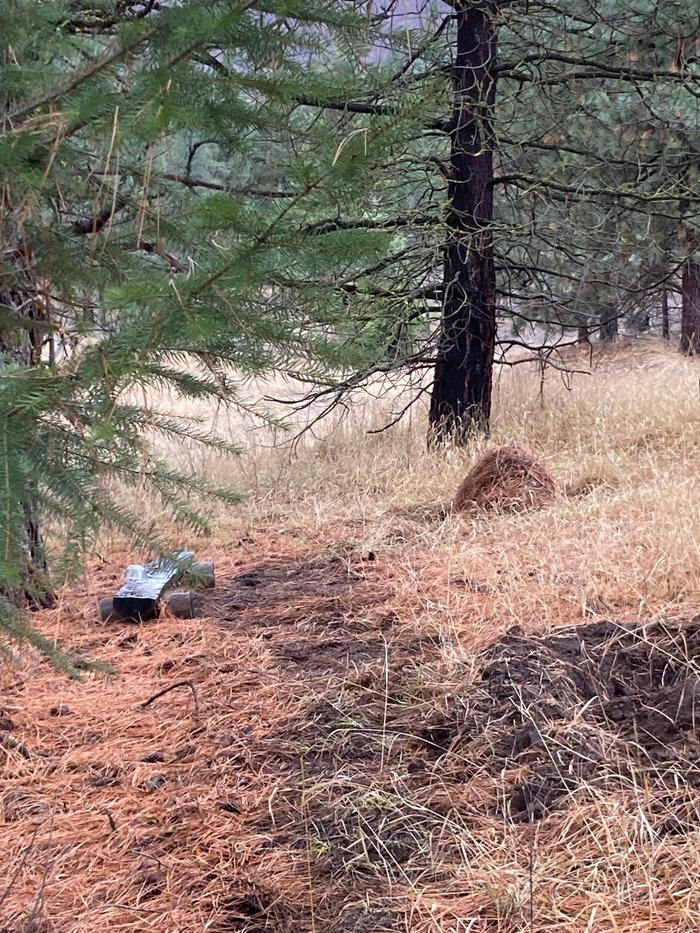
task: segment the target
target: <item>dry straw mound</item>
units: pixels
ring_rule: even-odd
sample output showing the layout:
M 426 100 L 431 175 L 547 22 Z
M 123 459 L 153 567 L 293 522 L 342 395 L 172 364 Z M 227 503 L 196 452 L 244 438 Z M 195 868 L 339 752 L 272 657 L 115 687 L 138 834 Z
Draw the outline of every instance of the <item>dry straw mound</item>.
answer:
M 478 459 L 459 487 L 453 503 L 455 510 L 464 512 L 480 508 L 495 508 L 501 510 L 521 510 L 541 507 L 553 499 L 556 489 L 553 478 L 546 468 L 526 449 L 514 443 L 492 449 Z

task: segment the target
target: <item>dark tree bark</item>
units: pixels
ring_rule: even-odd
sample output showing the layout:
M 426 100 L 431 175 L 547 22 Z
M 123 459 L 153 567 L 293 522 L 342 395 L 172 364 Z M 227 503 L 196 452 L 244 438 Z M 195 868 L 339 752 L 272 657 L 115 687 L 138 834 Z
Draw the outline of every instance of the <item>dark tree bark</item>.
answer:
M 37 280 L 35 260 L 31 243 L 25 235 L 20 210 L 15 212 L 10 189 L 0 190 L 0 231 L 6 266 L 0 289 L 0 305 L 4 305 L 22 319 L 23 327 L 10 327 L 0 333 L 0 369 L 4 365 L 37 366 L 41 361 L 47 338 L 47 326 L 50 322 L 50 311 L 42 289 Z M 19 608 L 37 609 L 54 605 L 55 598 L 51 589 L 39 511 L 37 505 L 35 491 L 31 482 L 24 485 L 19 505 L 23 519 L 20 544 L 21 554 L 21 578 L 19 583 L 0 580 L 0 594 Z M 6 96 L 2 102 L 1 129 L 6 132 L 10 127 L 8 115 L 16 101 Z M 53 340 L 50 336 L 48 344 L 48 358 L 52 363 L 54 355 Z M 2 54 L 3 63 L 8 64 L 9 54 L 6 49 Z
M 662 315 L 661 324 L 661 334 L 663 339 L 670 340 L 669 306 L 668 303 L 668 289 L 665 284 L 662 291 L 662 304 L 661 311 Z
M 40 363 L 46 334 L 41 325 L 48 323 L 49 315 L 33 276 L 31 250 L 16 230 L 10 251 L 14 258 L 14 285 L 0 289 L 0 304 L 8 307 L 27 322 L 25 327 L 13 329 L 0 336 L 0 368 L 3 359 L 15 365 L 30 367 Z M 24 520 L 21 547 L 22 552 L 21 585 L 5 585 L 0 579 L 0 594 L 18 607 L 34 609 L 53 605 L 54 597 L 49 585 L 48 570 L 39 516 L 31 489 L 26 489 L 21 504 Z M 0 208 L 10 209 L 8 204 L 0 200 Z
M 601 312 L 599 334 L 601 342 L 611 342 L 617 339 L 619 328 L 619 319 L 617 309 L 614 305 L 606 305 Z
M 456 3 L 456 54 L 453 69 L 454 106 L 451 124 L 451 152 L 448 185 L 449 208 L 447 216 L 448 238 L 444 253 L 444 286 L 441 327 L 429 416 L 431 443 L 455 442 L 462 445 L 476 432 L 488 432 L 491 406 L 492 372 L 496 333 L 496 284 L 492 237 L 493 191 L 492 121 L 496 92 L 496 31 L 493 5 L 487 2 L 467 7 Z
M 700 263 L 694 259 L 689 257 L 685 262 L 683 267 L 681 289 L 682 295 L 680 352 L 690 356 L 700 354 Z
M 55 597 L 50 585 L 43 539 L 35 510 L 28 502 L 23 502 L 23 509 L 25 517 L 22 544 L 23 555 L 22 580 L 21 586 L 5 587 L 0 586 L 0 593 L 8 599 L 11 603 L 19 608 L 31 609 L 48 608 L 55 604 Z

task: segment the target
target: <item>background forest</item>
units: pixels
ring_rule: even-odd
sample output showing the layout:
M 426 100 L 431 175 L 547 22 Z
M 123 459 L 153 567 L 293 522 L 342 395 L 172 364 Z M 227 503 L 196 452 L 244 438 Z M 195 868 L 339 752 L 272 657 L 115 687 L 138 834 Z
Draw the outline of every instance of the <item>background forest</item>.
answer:
M 228 442 L 185 420 L 139 406 L 136 388 L 174 388 L 181 397 L 235 405 L 243 377 L 284 373 L 302 387 L 284 401 L 325 401 L 327 410 L 378 374 L 414 387 L 405 405 L 427 394 L 431 440 L 461 443 L 489 426 L 494 360 L 534 359 L 561 367 L 560 350 L 576 341 L 613 340 L 619 330 L 672 332 L 686 354 L 700 349 L 700 276 L 696 254 L 699 149 L 697 11 L 692 4 L 625 3 L 401 5 L 206 3 L 5 3 L 2 8 L 4 112 L 0 142 L 3 244 L 0 286 L 4 372 L 1 377 L 3 573 L 6 591 L 43 600 L 42 523 L 54 516 L 67 534 L 69 567 L 106 523 L 146 540 L 137 510 L 115 503 L 107 479 L 151 487 L 182 520 L 197 528 L 193 496 L 229 493 L 160 460 L 154 438 L 179 434 L 225 450 Z

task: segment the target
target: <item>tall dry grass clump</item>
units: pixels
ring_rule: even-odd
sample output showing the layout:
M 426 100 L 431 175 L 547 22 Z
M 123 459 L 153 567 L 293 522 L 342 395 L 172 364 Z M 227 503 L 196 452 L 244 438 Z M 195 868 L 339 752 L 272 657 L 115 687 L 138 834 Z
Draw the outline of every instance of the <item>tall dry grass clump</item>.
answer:
M 526 449 L 515 443 L 493 448 L 481 456 L 468 473 L 460 485 L 453 501 L 453 509 L 465 513 L 477 509 L 493 509 L 505 511 L 518 511 L 541 507 L 553 500 L 556 489 L 554 479 L 547 469 Z

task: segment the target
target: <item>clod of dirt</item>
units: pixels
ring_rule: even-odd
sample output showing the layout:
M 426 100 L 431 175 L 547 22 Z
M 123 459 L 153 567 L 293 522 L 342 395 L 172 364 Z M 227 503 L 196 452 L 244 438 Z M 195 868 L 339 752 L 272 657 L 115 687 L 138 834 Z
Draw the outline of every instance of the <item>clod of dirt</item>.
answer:
M 121 782 L 119 778 L 105 775 L 101 775 L 89 780 L 88 784 L 93 787 L 97 788 L 113 786 L 118 786 Z
M 504 511 L 517 511 L 541 507 L 552 500 L 556 491 L 554 479 L 546 468 L 526 449 L 514 443 L 505 446 L 494 448 L 480 457 L 459 486 L 453 502 L 453 509 L 463 513 L 479 509 L 496 509 Z
M 10 790 L 0 796 L 0 812 L 6 822 L 18 821 L 29 815 L 34 816 L 44 815 L 50 811 L 50 807 L 38 794 L 34 794 L 28 791 Z
M 166 882 L 165 874 L 158 872 L 149 872 L 141 880 L 140 901 L 146 901 L 159 896 L 163 892 Z
M 144 785 L 145 789 L 152 792 L 162 789 L 167 783 L 167 777 L 162 774 L 156 774 L 147 780 Z
M 262 576 L 254 571 L 239 574 L 236 581 L 239 585 L 249 587 L 255 587 L 261 584 L 262 580 Z
M 450 579 L 450 585 L 461 588 L 474 593 L 490 593 L 494 590 L 489 584 L 478 581 L 466 576 L 456 577 Z
M 230 801 L 221 801 L 218 805 L 221 810 L 228 813 L 239 814 L 242 812 L 241 807 L 234 802 Z
M 123 649 L 130 648 L 134 646 L 138 643 L 139 637 L 138 633 L 135 632 L 128 635 L 123 638 L 118 642 L 118 646 Z
M 268 913 L 271 908 L 265 895 L 254 893 L 237 897 L 233 897 L 223 906 L 225 917 L 224 924 L 216 928 L 231 931 L 243 931 L 253 933 L 267 929 L 274 929 L 267 926 Z M 259 927 L 255 921 L 261 921 Z M 251 925 L 252 920 L 256 925 Z
M 141 759 L 143 763 L 161 763 L 165 761 L 165 757 L 163 753 L 156 751 L 150 753 L 146 755 Z
M 666 820 L 657 825 L 657 830 L 661 835 L 682 836 L 697 832 L 700 825 L 700 815 L 696 807 L 692 807 L 682 803 L 679 807 L 678 799 L 674 799 L 666 810 L 667 811 L 672 808 L 677 811 L 671 814 Z
M 587 496 L 599 489 L 609 489 L 614 487 L 615 483 L 613 479 L 608 475 L 602 472 L 588 472 L 581 475 L 567 484 L 564 488 L 565 495 L 570 498 L 575 498 Z
M 700 619 L 688 622 L 622 625 L 605 621 L 558 630 L 546 637 L 529 637 L 516 628 L 481 655 L 476 681 L 454 700 L 451 711 L 434 718 L 424 730 L 423 757 L 458 759 L 460 768 L 474 774 L 484 769 L 494 777 L 504 775 L 505 804 L 494 802 L 495 810 L 504 808 L 517 818 L 539 819 L 572 793 L 636 779 L 651 780 L 672 788 L 683 784 L 700 788 L 700 743 L 696 729 L 700 718 Z

